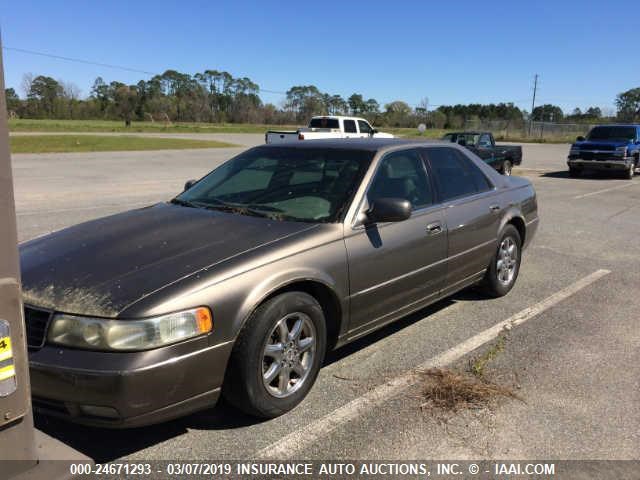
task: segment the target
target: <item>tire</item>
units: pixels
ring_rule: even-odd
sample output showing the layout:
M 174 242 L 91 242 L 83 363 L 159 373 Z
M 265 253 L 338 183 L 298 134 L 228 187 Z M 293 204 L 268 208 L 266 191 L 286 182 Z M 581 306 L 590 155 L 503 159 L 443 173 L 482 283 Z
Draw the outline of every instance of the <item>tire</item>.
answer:
M 569 171 L 569 176 L 572 178 L 576 178 L 580 176 L 580 170 L 576 168 L 571 168 L 570 166 Z
M 223 395 L 228 403 L 250 415 L 261 418 L 272 418 L 282 415 L 299 404 L 311 389 L 324 359 L 326 347 L 326 324 L 322 309 L 316 299 L 304 292 L 286 292 L 270 299 L 258 307 L 247 321 L 236 340 L 225 376 Z M 299 334 L 295 340 L 296 325 L 300 325 Z M 276 374 L 270 382 L 264 378 Z
M 509 224 L 504 229 L 499 238 L 498 246 L 484 277 L 483 282 L 483 289 L 488 296 L 499 297 L 506 295 L 514 286 L 518 276 L 521 260 L 522 245 L 520 235 L 518 231 L 514 226 Z M 503 266 L 505 261 L 509 261 L 510 267 L 501 269 L 497 265 L 501 261 Z M 510 254 L 508 251 L 512 245 L 514 249 Z M 508 270 L 509 274 L 505 274 Z
M 632 163 L 629 168 L 629 169 L 625 171 L 624 176 L 624 178 L 629 180 L 633 179 L 635 172 L 635 163 Z
M 501 167 L 500 172 L 502 174 L 506 176 L 511 176 L 512 170 L 512 164 L 510 160 L 504 160 Z

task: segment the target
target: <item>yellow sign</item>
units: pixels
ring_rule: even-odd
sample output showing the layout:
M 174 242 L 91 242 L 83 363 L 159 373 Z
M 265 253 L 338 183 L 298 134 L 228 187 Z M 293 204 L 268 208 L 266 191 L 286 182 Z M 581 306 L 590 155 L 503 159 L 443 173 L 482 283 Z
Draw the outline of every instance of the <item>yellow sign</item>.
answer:
M 0 381 L 2 381 L 6 379 L 8 379 L 15 376 L 15 369 L 14 365 L 9 365 L 9 366 L 1 368 L 0 369 Z
M 2 337 L 0 340 L 0 362 L 8 359 L 12 358 L 12 354 L 11 337 Z

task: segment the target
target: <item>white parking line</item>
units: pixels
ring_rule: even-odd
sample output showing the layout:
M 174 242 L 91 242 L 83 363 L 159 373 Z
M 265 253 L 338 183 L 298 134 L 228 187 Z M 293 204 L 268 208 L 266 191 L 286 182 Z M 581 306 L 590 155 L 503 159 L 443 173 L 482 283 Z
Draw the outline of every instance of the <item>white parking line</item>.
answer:
M 637 182 L 633 182 L 633 183 L 630 182 L 623 185 L 620 185 L 613 187 L 592 192 L 589 193 L 576 196 L 572 197 L 575 199 L 579 199 L 584 198 L 606 192 L 620 189 L 625 188 L 639 184 Z
M 416 369 L 400 376 L 383 385 L 379 386 L 360 397 L 284 437 L 277 442 L 257 452 L 253 458 L 258 459 L 277 459 L 296 458 L 298 452 L 340 427 L 392 399 L 417 382 L 420 378 L 416 371 L 445 366 L 455 361 L 497 337 L 504 328 L 519 325 L 536 316 L 612 272 L 608 270 L 600 269 L 581 279 L 532 306 L 527 308 L 499 323 L 419 365 Z

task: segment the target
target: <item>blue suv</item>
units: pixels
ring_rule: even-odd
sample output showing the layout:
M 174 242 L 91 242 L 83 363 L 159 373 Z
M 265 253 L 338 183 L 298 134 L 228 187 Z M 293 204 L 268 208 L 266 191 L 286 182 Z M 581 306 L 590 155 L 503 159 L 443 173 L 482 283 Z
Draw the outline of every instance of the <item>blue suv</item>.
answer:
M 580 135 L 571 147 L 567 162 L 570 176 L 577 177 L 584 170 L 610 170 L 623 173 L 626 178 L 631 179 L 640 165 L 640 125 L 601 125 L 593 128 L 589 133 L 586 139 Z

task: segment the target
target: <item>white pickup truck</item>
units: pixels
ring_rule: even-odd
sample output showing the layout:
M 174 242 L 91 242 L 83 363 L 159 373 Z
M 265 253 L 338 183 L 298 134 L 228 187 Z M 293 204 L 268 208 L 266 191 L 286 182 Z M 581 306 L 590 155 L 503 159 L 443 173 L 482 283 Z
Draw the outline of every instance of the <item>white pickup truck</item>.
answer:
M 341 116 L 316 116 L 311 119 L 308 128 L 300 128 L 295 131 L 279 131 L 271 130 L 266 132 L 264 141 L 268 144 L 288 143 L 300 140 L 317 139 L 358 138 L 394 138 L 392 134 L 378 132 L 377 130 L 370 125 L 368 121 L 362 118 Z

